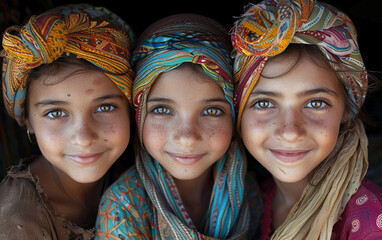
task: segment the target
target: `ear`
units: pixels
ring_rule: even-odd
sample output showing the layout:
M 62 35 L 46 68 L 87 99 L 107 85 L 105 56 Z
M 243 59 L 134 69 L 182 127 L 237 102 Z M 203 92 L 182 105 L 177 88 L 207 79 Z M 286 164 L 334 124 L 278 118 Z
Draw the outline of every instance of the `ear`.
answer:
M 28 130 L 29 128 L 29 133 L 34 134 L 35 134 L 34 130 L 29 120 L 30 119 L 26 119 L 26 126 Z

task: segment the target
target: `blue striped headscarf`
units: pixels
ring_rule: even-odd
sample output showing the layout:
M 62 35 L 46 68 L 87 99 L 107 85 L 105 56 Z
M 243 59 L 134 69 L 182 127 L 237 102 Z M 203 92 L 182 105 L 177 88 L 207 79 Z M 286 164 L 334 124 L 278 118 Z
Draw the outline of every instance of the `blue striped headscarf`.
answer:
M 216 162 L 213 172 L 215 178 L 210 201 L 210 205 L 199 232 L 185 211 L 181 198 L 176 188 L 170 186 L 176 186 L 172 177 L 141 145 L 137 145 L 136 167 L 151 201 L 155 207 L 160 236 L 153 236 L 154 239 L 204 239 L 208 236 L 219 239 L 244 239 L 249 227 L 250 216 L 248 204 L 244 199 L 244 181 L 246 169 L 246 163 L 241 150 L 235 141 L 234 141 L 224 156 Z M 219 84 L 223 90 L 226 98 L 231 105 L 234 114 L 233 98 L 232 69 L 230 54 L 231 48 L 228 33 L 219 23 L 207 17 L 191 14 L 179 14 L 162 19 L 150 26 L 141 36 L 132 57 L 132 66 L 137 71 L 133 86 L 133 102 L 136 108 L 136 117 L 140 139 L 142 143 L 142 131 L 146 113 L 146 99 L 152 85 L 160 73 L 171 71 L 186 62 L 200 64 L 206 74 Z M 233 114 L 233 122 L 235 118 Z

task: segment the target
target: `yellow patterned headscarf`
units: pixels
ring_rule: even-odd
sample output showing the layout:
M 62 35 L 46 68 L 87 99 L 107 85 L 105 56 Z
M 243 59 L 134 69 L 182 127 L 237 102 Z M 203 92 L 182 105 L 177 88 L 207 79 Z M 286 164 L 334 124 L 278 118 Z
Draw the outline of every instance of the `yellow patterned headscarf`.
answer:
M 0 54 L 3 58 L 2 78 L 3 82 L 3 95 L 6 108 L 10 116 L 16 119 L 20 126 L 25 126 L 25 103 L 27 83 L 31 69 L 35 68 L 43 64 L 48 64 L 63 56 L 69 56 L 84 59 L 98 67 L 112 80 L 125 95 L 131 105 L 131 91 L 134 74 L 130 66 L 129 61 L 135 37 L 130 27 L 120 18 L 105 8 L 92 6 L 87 4 L 80 4 L 76 5 L 69 5 L 57 8 L 37 16 L 32 16 L 28 23 L 22 27 L 11 27 L 6 30 L 3 36 L 3 50 Z

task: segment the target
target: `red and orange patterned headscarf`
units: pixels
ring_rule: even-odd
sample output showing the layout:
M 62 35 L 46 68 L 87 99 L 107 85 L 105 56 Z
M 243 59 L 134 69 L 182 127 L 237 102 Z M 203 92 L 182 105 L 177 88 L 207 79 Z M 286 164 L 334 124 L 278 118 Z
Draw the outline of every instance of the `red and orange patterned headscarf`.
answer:
M 6 108 L 10 116 L 16 119 L 20 126 L 25 126 L 25 103 L 27 83 L 31 69 L 35 68 L 43 64 L 48 64 L 65 55 L 84 59 L 98 67 L 114 82 L 125 95 L 131 105 L 131 91 L 134 74 L 129 63 L 133 42 L 135 37 L 130 27 L 120 18 L 105 8 L 81 4 L 56 8 L 38 16 L 32 16 L 28 23 L 22 27 L 11 27 L 6 30 L 3 37 L 3 50 L 0 54 L 3 58 L 2 78 L 3 82 L 3 95 Z
M 235 97 L 235 107 L 238 112 L 237 121 L 237 126 L 240 130 L 241 116 L 247 100 L 258 80 L 268 57 L 276 56 L 284 51 L 290 43 L 317 45 L 329 61 L 334 70 L 340 70 L 340 76 L 344 81 L 350 97 L 357 106 L 361 106 L 365 98 L 367 83 L 367 76 L 365 67 L 358 47 L 356 30 L 350 18 L 330 5 L 313 0 L 265 0 L 257 4 L 250 5 L 248 9 L 236 23 L 232 31 L 232 44 L 237 52 L 234 65 Z M 352 115 L 356 113 L 357 109 L 353 109 Z

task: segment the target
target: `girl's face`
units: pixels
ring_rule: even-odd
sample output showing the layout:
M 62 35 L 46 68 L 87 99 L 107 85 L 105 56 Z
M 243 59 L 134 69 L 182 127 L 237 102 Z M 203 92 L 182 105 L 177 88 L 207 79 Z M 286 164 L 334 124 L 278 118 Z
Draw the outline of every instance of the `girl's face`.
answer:
M 261 77 L 249 97 L 242 116 L 241 133 L 245 145 L 254 158 L 258 161 L 279 181 L 293 183 L 306 179 L 309 173 L 323 161 L 333 149 L 336 143 L 341 122 L 345 119 L 345 101 L 341 84 L 335 73 L 316 64 L 308 56 L 302 55 L 298 63 L 289 72 L 279 75 L 296 62 L 296 56 L 282 57 L 266 65 L 263 72 L 263 76 L 279 76 L 274 78 Z
M 31 132 L 35 134 L 40 149 L 44 157 L 57 168 L 78 182 L 85 183 L 95 182 L 101 178 L 124 151 L 129 143 L 130 133 L 130 123 L 128 103 L 122 92 L 118 88 L 104 73 L 92 70 L 75 69 L 66 67 L 53 76 L 39 78 L 32 81 L 29 88 L 28 108 L 29 114 L 27 124 Z M 77 70 L 81 71 L 73 73 Z
M 145 147 L 152 157 L 157 161 L 175 178 L 181 180 L 191 180 L 197 178 L 208 169 L 213 164 L 225 154 L 231 142 L 233 128 L 231 107 L 218 84 L 208 79 L 188 68 L 180 68 L 159 75 L 151 89 L 147 101 L 147 114 L 143 128 L 143 142 Z

